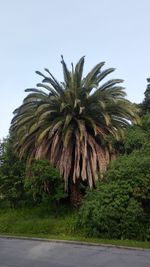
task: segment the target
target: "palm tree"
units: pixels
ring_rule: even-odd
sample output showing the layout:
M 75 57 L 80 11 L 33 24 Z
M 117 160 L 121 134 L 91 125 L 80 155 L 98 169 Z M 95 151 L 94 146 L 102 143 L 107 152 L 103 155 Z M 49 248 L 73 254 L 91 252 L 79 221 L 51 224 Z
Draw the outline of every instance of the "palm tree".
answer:
M 113 72 L 114 68 L 102 70 L 105 62 L 98 63 L 83 79 L 84 56 L 81 58 L 74 68 L 73 63 L 71 71 L 69 71 L 63 58 L 63 56 L 61 61 L 63 69 L 64 81 L 60 83 L 54 77 L 48 69 L 45 70 L 46 75 L 36 71 L 43 78 L 42 83 L 37 84 L 36 88 L 27 89 L 24 91 L 29 92 L 22 105 L 14 111 L 14 117 L 10 128 L 16 137 L 16 148 L 21 158 L 26 153 L 28 156 L 28 164 L 34 159 L 48 159 L 51 164 L 59 169 L 60 173 L 64 178 L 65 190 L 71 190 L 73 201 L 77 203 L 79 199 L 79 185 L 81 180 L 92 188 L 98 179 L 100 173 L 104 173 L 111 158 L 109 146 L 110 144 L 108 137 L 112 136 L 116 139 L 121 138 L 124 130 L 130 123 L 137 123 L 138 119 L 133 106 L 125 97 L 124 88 L 118 85 L 124 81 L 120 79 L 115 79 L 102 83 L 103 79 L 109 74 Z

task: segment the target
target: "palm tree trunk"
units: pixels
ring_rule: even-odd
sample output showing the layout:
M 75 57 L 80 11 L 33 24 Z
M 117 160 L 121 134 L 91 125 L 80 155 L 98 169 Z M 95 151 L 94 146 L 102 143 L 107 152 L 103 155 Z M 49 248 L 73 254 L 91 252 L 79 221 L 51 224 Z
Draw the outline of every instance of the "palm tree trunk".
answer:
M 80 188 L 80 181 L 77 180 L 76 183 L 73 183 L 73 181 L 71 182 L 70 187 L 70 202 L 73 207 L 77 208 L 81 205 L 82 195 Z

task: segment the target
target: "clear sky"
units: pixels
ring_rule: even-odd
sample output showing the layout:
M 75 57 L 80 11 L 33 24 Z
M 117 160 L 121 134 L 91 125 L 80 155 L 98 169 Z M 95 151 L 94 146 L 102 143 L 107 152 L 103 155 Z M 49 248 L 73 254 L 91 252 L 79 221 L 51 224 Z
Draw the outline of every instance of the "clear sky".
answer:
M 106 61 L 105 68 L 111 67 L 115 67 L 116 71 L 109 78 L 120 78 L 125 80 L 124 84 L 127 94 L 129 100 L 138 103 L 143 100 L 147 83 L 145 78 L 150 77 L 150 0 L 56 0 L 0 0 L 0 115 L 0 138 L 7 136 L 13 110 L 19 106 L 25 96 L 24 89 L 31 87 L 35 87 L 36 83 L 41 82 L 40 76 L 35 75 L 35 70 L 43 71 L 45 67 L 49 68 L 54 75 L 60 80 L 62 80 L 62 76 L 60 60 L 60 55 L 63 54 L 65 59 L 68 64 L 72 62 L 76 63 L 79 58 L 84 55 L 86 56 L 85 69 L 85 73 L 100 61 Z

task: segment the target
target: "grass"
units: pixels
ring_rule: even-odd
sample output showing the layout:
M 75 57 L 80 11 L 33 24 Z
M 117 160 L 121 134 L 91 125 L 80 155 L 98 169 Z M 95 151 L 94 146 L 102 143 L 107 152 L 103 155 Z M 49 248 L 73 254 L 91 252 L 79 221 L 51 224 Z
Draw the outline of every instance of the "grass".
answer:
M 57 213 L 50 209 L 46 209 L 42 207 L 33 207 L 35 208 L 12 209 L 0 209 L 0 235 L 11 235 L 31 237 L 36 237 L 52 239 L 67 240 L 82 241 L 100 244 L 110 244 L 118 246 L 123 246 L 145 248 L 150 248 L 150 242 L 143 242 L 131 240 L 110 240 L 95 238 L 87 238 L 82 230 L 78 231 L 74 229 L 75 213 L 67 209 L 59 211 L 59 209 Z

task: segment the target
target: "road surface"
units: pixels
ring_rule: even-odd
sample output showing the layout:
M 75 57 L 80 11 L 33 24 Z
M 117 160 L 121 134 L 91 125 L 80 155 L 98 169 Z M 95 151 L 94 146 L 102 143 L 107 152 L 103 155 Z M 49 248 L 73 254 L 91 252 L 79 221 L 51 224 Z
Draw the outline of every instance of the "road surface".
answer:
M 150 250 L 131 250 L 112 247 L 90 246 L 72 244 L 68 244 L 49 242 L 28 240 L 10 239 L 0 238 L 0 267 L 150 267 Z

